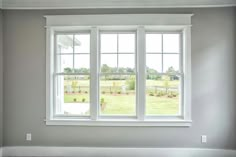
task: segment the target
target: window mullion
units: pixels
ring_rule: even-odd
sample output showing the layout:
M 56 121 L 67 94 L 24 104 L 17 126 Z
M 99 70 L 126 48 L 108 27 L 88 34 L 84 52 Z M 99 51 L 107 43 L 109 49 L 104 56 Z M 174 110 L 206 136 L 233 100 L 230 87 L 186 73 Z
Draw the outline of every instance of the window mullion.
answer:
M 144 120 L 145 110 L 145 88 L 146 68 L 146 63 L 145 46 L 145 30 L 143 26 L 140 26 L 137 30 L 137 52 L 138 56 L 137 65 L 137 102 L 137 116 L 139 120 Z
M 162 69 L 161 69 L 163 74 L 164 72 L 165 74 L 164 69 L 164 59 L 163 46 L 164 46 L 163 39 L 163 34 L 161 34 L 161 44 L 162 42 L 161 47 L 161 55 L 162 59 L 161 62 L 162 66 L 161 64 Z
M 183 102 L 182 102 L 184 106 L 183 105 L 184 119 L 187 120 L 191 120 L 191 26 L 188 26 L 184 29 L 183 34 L 183 63 L 182 63 L 183 65 L 182 86 L 181 85 L 182 89 L 181 92 L 182 96 Z
M 71 71 L 75 72 L 75 35 L 73 33 L 73 70 Z
M 99 97 L 98 92 L 99 85 L 98 80 L 99 82 L 98 67 L 99 67 L 98 62 L 98 31 L 97 27 L 93 27 L 91 30 L 91 37 L 90 39 L 91 43 L 90 48 L 91 46 L 90 54 L 91 52 L 90 59 L 90 107 L 91 119 L 93 120 L 97 120 L 98 114 Z

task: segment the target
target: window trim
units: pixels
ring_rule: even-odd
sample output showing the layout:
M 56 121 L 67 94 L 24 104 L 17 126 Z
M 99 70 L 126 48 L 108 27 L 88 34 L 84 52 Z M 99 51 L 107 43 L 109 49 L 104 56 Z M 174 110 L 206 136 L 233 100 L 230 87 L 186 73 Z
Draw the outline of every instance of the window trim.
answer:
M 68 15 L 46 16 L 46 85 L 46 125 L 72 125 L 95 126 L 185 126 L 191 126 L 192 121 L 191 118 L 191 16 L 194 14 L 137 14 L 121 15 L 119 14 L 115 15 L 109 14 L 111 15 Z M 106 30 L 128 30 L 137 29 L 136 39 L 137 37 L 136 53 L 140 55 L 136 55 L 137 62 L 136 67 L 136 81 L 139 85 L 136 90 L 136 112 L 137 117 L 110 119 L 113 117 L 99 116 L 99 109 L 98 105 L 91 106 L 94 104 L 99 104 L 99 79 L 100 69 L 99 52 L 99 30 L 103 31 Z M 183 31 L 183 48 L 182 52 L 183 56 L 183 71 L 185 80 L 183 85 L 184 87 L 183 98 L 184 104 L 182 110 L 184 115 L 180 116 L 167 116 L 163 115 L 157 116 L 149 116 L 145 115 L 145 109 L 146 71 L 145 65 L 146 60 L 145 39 L 146 32 L 167 31 Z M 78 30 L 83 31 L 90 30 L 90 41 L 91 39 L 90 48 L 90 107 L 90 116 L 85 116 L 84 118 L 80 118 L 73 116 L 54 116 L 53 111 L 53 100 L 51 99 L 53 95 L 53 84 L 54 52 L 54 33 L 58 31 L 66 31 L 73 32 Z

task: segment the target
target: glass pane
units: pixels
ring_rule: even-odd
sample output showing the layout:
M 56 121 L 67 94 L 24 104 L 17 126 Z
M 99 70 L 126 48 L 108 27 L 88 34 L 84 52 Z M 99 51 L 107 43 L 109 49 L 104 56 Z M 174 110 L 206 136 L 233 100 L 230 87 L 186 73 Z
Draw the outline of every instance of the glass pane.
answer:
M 162 55 L 160 54 L 147 54 L 146 57 L 146 67 L 147 73 L 161 73 L 162 71 Z
M 112 75 L 103 75 L 105 76 L 101 76 L 100 83 L 100 93 L 101 91 L 100 98 L 100 114 L 103 115 L 126 115 L 131 116 L 136 114 L 135 91 L 135 87 L 136 81 L 135 76 L 127 75 L 118 76 Z
M 75 53 L 90 53 L 90 35 L 88 34 L 85 34 L 81 35 L 75 35 Z
M 57 55 L 57 72 L 61 72 L 70 73 L 73 71 L 73 55 Z
M 57 35 L 57 53 L 73 53 L 73 35 Z
M 75 54 L 75 61 L 74 59 L 75 64 L 74 67 L 75 65 L 74 70 L 75 72 L 84 73 L 89 73 L 90 69 L 90 55 L 84 54 L 80 54 L 82 55 Z
M 66 75 L 68 76 L 57 76 L 56 87 L 56 98 L 57 96 L 56 103 L 56 110 L 57 114 L 74 115 L 82 115 L 80 116 L 89 115 L 90 113 L 90 105 L 89 76 L 87 75 L 76 75 L 70 76 Z
M 134 53 L 135 51 L 135 34 L 119 34 L 119 52 L 126 53 Z
M 163 64 L 164 68 L 163 69 L 165 73 L 172 73 L 179 72 L 179 55 L 177 54 L 164 54 L 163 57 Z
M 117 50 L 117 34 L 101 34 L 101 53 L 113 53 L 115 52 L 116 54 Z
M 134 72 L 135 64 L 135 55 L 133 54 L 120 54 L 118 55 L 119 59 L 118 57 L 119 61 L 118 65 L 119 67 L 119 72 Z
M 180 94 L 179 90 L 180 85 L 180 81 L 178 76 L 156 75 L 154 75 L 150 77 L 147 77 L 146 84 L 146 115 L 175 115 L 179 114 L 180 107 L 179 104 L 179 98 L 180 98 L 179 94 Z
M 180 40 L 179 42 L 180 35 L 178 34 L 163 34 L 163 49 L 164 53 L 179 53 L 180 49 Z
M 101 57 L 101 67 L 102 70 L 100 71 L 105 72 L 109 72 L 116 71 L 117 67 L 117 54 L 102 54 Z M 104 69 L 102 67 L 105 67 L 103 66 L 104 64 L 106 68 L 107 66 L 107 69 Z
M 162 35 L 160 34 L 146 34 L 146 52 L 148 53 L 152 53 L 156 52 L 157 53 L 161 53 L 162 51 Z

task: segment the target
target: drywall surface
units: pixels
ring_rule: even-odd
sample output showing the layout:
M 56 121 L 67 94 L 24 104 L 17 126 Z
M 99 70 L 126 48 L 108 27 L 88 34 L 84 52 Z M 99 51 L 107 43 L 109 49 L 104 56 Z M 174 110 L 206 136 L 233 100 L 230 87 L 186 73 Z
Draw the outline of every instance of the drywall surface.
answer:
M 235 8 L 216 8 L 212 9 L 110 9 L 66 10 L 48 10 L 28 11 L 10 10 L 4 11 L 4 130 L 4 146 L 79 146 L 88 147 L 92 146 L 99 147 L 173 147 L 232 148 L 236 148 L 236 140 L 235 136 L 236 125 L 235 121 L 236 117 L 236 101 L 235 97 L 236 77 L 235 70 L 236 64 L 235 41 Z M 68 126 L 46 126 L 44 121 L 45 115 L 45 92 L 46 58 L 45 53 L 46 43 L 45 20 L 44 15 L 72 14 L 108 14 L 111 13 L 194 13 L 192 24 L 192 113 L 193 123 L 191 127 L 90 127 Z M 208 135 L 208 144 L 201 144 L 200 135 Z M 32 142 L 25 141 L 25 133 L 32 132 Z
M 3 25 L 2 21 L 3 23 L 2 16 L 2 11 L 0 8 L 0 150 L 2 145 L 2 141 L 3 127 L 2 128 L 3 124 L 2 126 L 3 118 L 3 111 L 2 113 L 3 109 L 3 43 L 2 45 L 3 39 L 3 31 L 2 27 L 3 29 L 2 25 L 3 27 L 2 23 Z

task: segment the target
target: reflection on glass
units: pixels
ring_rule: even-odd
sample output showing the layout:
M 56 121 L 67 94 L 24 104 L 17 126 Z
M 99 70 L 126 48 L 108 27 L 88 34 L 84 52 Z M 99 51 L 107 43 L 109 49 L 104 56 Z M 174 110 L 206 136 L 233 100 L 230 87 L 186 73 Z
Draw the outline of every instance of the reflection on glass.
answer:
M 68 75 L 64 76 L 57 76 L 56 82 L 57 94 L 56 92 L 57 101 L 56 99 L 57 109 L 57 113 L 59 114 L 72 115 L 79 115 L 83 116 L 91 114 L 90 113 L 90 105 L 89 76 L 87 75 L 75 75 L 71 76 Z
M 160 34 L 146 34 L 146 52 L 149 53 L 161 53 L 162 51 L 162 35 Z
M 163 49 L 164 53 L 179 53 L 180 49 L 180 35 L 178 34 L 163 34 Z
M 136 114 L 135 95 L 135 87 L 136 81 L 135 76 L 127 75 L 119 75 L 121 76 L 115 75 L 102 75 L 100 79 L 100 114 L 103 115 L 118 115 L 116 116 L 122 115 L 126 115 L 130 116 Z
M 179 77 L 175 75 L 171 76 L 165 75 L 152 75 L 148 74 L 147 76 L 146 85 L 146 115 L 175 115 L 179 114 L 180 107 L 179 104 L 179 97 L 180 99 L 179 92 L 180 94 L 179 89 L 180 82 Z

